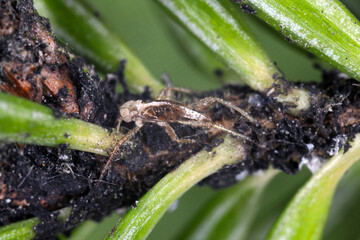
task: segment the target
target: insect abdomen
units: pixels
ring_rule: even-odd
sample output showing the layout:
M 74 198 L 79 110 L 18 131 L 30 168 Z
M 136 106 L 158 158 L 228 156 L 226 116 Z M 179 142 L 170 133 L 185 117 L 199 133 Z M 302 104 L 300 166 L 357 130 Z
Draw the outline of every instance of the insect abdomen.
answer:
M 183 109 L 182 109 L 178 106 L 170 104 L 171 103 L 158 102 L 157 104 L 153 104 L 145 106 L 141 114 L 146 119 L 150 121 L 161 122 L 171 122 L 176 121 L 180 119 L 184 116 L 185 113 Z

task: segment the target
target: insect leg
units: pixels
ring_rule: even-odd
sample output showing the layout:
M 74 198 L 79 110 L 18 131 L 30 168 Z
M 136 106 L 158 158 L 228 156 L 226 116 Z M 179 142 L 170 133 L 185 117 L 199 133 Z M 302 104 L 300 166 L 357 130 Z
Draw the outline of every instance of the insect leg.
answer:
M 173 141 L 179 143 L 193 143 L 196 141 L 192 139 L 179 139 L 174 130 L 168 123 L 165 123 L 161 122 L 163 123 L 158 123 L 158 125 L 159 125 L 165 128 L 165 129 L 167 133 L 171 139 Z
M 259 144 L 255 142 L 250 138 L 242 134 L 238 133 L 223 126 L 212 122 L 202 122 L 190 120 L 180 120 L 182 121 L 177 121 L 182 124 L 187 125 L 194 127 L 199 127 L 211 129 L 212 128 L 216 128 L 222 131 L 234 136 L 242 139 L 248 142 L 250 142 L 258 146 L 263 147 L 265 146 Z
M 161 77 L 161 79 L 162 79 L 164 83 L 167 88 L 172 86 L 171 80 L 168 74 L 167 73 L 163 73 Z
M 140 127 L 136 126 L 135 127 L 125 134 L 116 144 L 113 149 L 107 162 L 103 168 L 103 169 L 100 176 L 99 181 L 100 182 L 104 176 L 105 173 L 107 169 L 115 155 L 121 145 L 122 145 L 132 137 L 139 131 Z
M 162 90 L 159 94 L 157 98 L 157 100 L 171 100 L 171 92 L 177 92 L 189 94 L 193 93 L 193 91 L 185 88 L 175 87 L 167 87 L 163 89 Z
M 212 97 L 207 97 L 202 99 L 201 99 L 195 104 L 199 107 L 208 107 L 216 103 L 219 103 L 231 109 L 233 109 L 239 113 L 248 120 L 253 123 L 257 124 L 257 121 L 246 112 L 230 102 L 224 100 L 220 98 Z
M 118 123 L 117 122 L 116 132 L 119 133 L 120 131 L 120 126 L 123 120 L 122 117 L 119 117 L 117 121 Z

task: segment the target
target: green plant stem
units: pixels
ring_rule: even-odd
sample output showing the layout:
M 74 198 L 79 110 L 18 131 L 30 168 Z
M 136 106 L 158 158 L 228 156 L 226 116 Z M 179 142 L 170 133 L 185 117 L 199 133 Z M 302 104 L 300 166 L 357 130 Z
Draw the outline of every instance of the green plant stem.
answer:
M 314 54 L 323 59 L 355 79 L 360 80 L 360 23 L 346 8 L 342 3 L 336 0 L 245 0 L 242 2 L 249 5 L 257 11 L 257 16 L 265 21 L 288 38 L 290 41 L 295 43 Z
M 306 239 L 313 240 L 320 239 L 321 237 L 336 186 L 343 175 L 359 158 L 360 154 L 360 135 L 357 135 L 351 147 L 347 152 L 343 154 L 343 150 L 338 154 L 330 159 L 298 192 L 289 204 L 276 223 L 273 227 L 268 239 L 272 240 L 285 239 Z
M 41 223 L 39 219 L 37 218 L 32 218 L 27 220 L 26 220 L 7 225 L 3 227 L 0 228 L 0 240 L 10 240 L 14 239 L 28 240 L 33 239 L 36 235 L 36 233 L 33 228 L 37 224 Z M 59 214 L 57 218 L 58 218 L 59 221 L 63 221 L 67 220 L 70 215 L 71 209 L 72 208 L 64 208 L 60 210 L 55 212 L 55 214 Z
M 61 118 L 56 118 L 52 110 L 39 104 L 14 96 L 0 92 L 0 140 L 8 142 L 25 143 L 56 147 L 60 144 L 67 144 L 70 149 L 85 151 L 104 155 L 108 155 L 107 151 L 111 146 L 113 139 L 109 131 L 99 126 L 76 119 L 72 118 L 67 119 Z
M 68 43 L 81 55 L 84 56 L 101 68 L 104 72 L 114 71 L 117 69 L 121 60 L 126 59 L 127 62 L 125 70 L 125 74 L 127 82 L 131 88 L 139 92 L 143 92 L 145 85 L 151 88 L 154 98 L 162 90 L 163 85 L 153 77 L 149 71 L 131 50 L 126 45 L 121 39 L 113 34 L 109 30 L 92 12 L 77 1 L 59 0 L 35 0 L 34 3 L 36 8 L 40 14 L 50 19 L 50 22 L 57 36 Z
M 252 34 L 230 1 L 210 0 L 156 0 L 168 14 L 216 54 L 224 63 L 235 71 L 242 79 L 247 84 L 254 89 L 266 93 L 270 91 L 275 83 L 282 86 L 283 82 L 278 80 L 282 75 Z M 292 113 L 297 114 L 301 111 L 307 109 L 310 105 L 310 96 L 306 90 L 295 88 L 290 88 L 286 86 L 287 91 L 277 91 L 275 97 L 278 101 L 295 106 L 292 110 Z
M 271 87 L 274 81 L 272 76 L 275 74 L 281 75 L 270 59 L 252 35 L 247 27 L 229 1 L 205 0 L 156 0 L 162 7 L 182 25 L 217 55 L 230 67 L 239 74 L 246 83 L 254 89 L 262 91 Z
M 145 239 L 155 225 L 171 204 L 190 188 L 204 178 L 214 173 L 224 166 L 230 164 L 241 161 L 243 154 L 243 149 L 240 142 L 228 136 L 224 137 L 224 143 L 208 152 L 204 150 L 187 160 L 174 171 L 168 174 L 163 178 L 135 204 L 137 206 L 129 211 L 113 230 L 107 239 L 119 239 L 123 240 L 136 239 Z
M 122 209 L 124 213 L 119 215 L 118 213 L 119 209 L 115 212 L 114 212 L 109 216 L 108 216 L 101 220 L 101 222 L 97 222 L 93 220 L 88 220 L 82 223 L 78 226 L 72 231 L 70 236 L 65 239 L 70 240 L 86 240 L 93 239 L 91 240 L 103 239 L 107 236 L 112 227 L 115 226 L 119 219 L 119 217 L 121 217 L 125 214 L 125 209 Z
M 170 34 L 178 44 L 179 47 L 189 61 L 194 63 L 198 71 L 203 73 L 207 76 L 209 80 L 212 80 L 221 84 L 228 83 L 241 83 L 241 78 L 224 64 L 218 60 L 212 51 L 200 41 L 181 26 L 171 19 L 167 17 L 166 20 L 167 26 L 171 34 Z
M 322 238 L 327 240 L 348 239 L 359 239 L 359 233 L 358 224 L 360 220 L 360 209 L 358 208 L 360 196 L 360 162 L 358 161 L 344 176 L 341 180 L 335 194 L 330 212 L 328 218 L 324 233 Z
M 262 175 L 253 175 L 248 177 L 236 185 L 220 192 L 204 206 L 200 212 L 196 216 L 181 233 L 177 239 L 182 240 L 199 239 L 216 240 L 220 239 L 224 240 L 229 239 L 246 239 L 251 226 L 258 211 L 257 211 L 262 199 L 261 196 L 265 188 L 268 184 L 279 171 L 269 169 Z

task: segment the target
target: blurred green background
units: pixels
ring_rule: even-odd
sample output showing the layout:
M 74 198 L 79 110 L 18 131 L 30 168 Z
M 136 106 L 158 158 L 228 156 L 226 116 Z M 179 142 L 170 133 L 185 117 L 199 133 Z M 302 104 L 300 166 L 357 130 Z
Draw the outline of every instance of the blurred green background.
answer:
M 100 16 L 108 26 L 124 40 L 155 76 L 158 80 L 164 72 L 168 73 L 174 85 L 196 89 L 213 89 L 220 85 L 213 81 L 208 81 L 208 76 L 196 68 L 196 65 L 192 63 L 178 46 L 171 33 L 167 32 L 167 26 L 160 10 L 151 0 L 104 0 L 100 1 L 92 0 L 83 0 L 99 12 Z M 320 63 L 322 61 L 310 57 L 309 54 L 290 44 L 280 35 L 273 31 L 265 24 L 259 21 L 255 16 L 243 14 L 247 22 L 267 52 L 290 81 L 321 81 L 321 72 L 313 67 L 314 62 Z M 294 176 L 279 174 L 267 189 L 263 197 L 263 203 L 259 208 L 259 213 L 254 225 L 249 239 L 263 239 L 272 223 L 296 191 L 306 180 L 311 175 L 306 168 Z M 360 211 L 353 210 L 354 206 L 348 203 L 343 196 L 352 195 L 353 200 L 360 199 L 360 180 L 357 176 L 360 170 L 358 163 L 342 183 L 337 193 L 324 239 L 350 239 L 359 238 L 359 231 L 355 225 L 359 223 Z M 206 186 L 193 188 L 180 199 L 175 210 L 166 214 L 148 238 L 153 240 L 166 239 L 174 239 L 190 220 L 208 200 L 218 193 Z M 92 239 L 98 239 L 109 231 L 116 221 L 119 215 L 115 215 L 104 222 L 104 232 L 91 233 Z M 343 1 L 359 18 L 360 12 L 360 1 L 356 0 Z M 84 239 L 90 238 L 83 235 Z M 343 212 L 342 216 L 338 215 Z M 80 239 L 79 235 L 76 239 Z
M 140 0 L 133 1 L 129 0 L 123 0 L 119 1 L 107 0 L 99 1 L 93 0 L 89 1 L 95 9 L 99 11 L 101 17 L 111 29 L 121 37 L 140 58 L 156 77 L 160 78 L 161 74 L 165 72 L 169 74 L 174 84 L 179 86 L 200 89 L 216 87 L 216 84 L 208 82 L 205 75 L 198 71 L 195 66 L 187 59 L 182 50 L 177 47 L 177 43 L 173 38 L 172 34 L 167 31 L 167 27 L 161 11 L 154 2 L 150 1 Z M 319 80 L 321 73 L 312 67 L 314 61 L 309 61 L 308 54 L 300 49 L 290 44 L 281 36 L 268 27 L 254 16 L 244 14 L 247 21 L 268 53 L 287 77 L 291 81 L 307 80 L 305 81 Z

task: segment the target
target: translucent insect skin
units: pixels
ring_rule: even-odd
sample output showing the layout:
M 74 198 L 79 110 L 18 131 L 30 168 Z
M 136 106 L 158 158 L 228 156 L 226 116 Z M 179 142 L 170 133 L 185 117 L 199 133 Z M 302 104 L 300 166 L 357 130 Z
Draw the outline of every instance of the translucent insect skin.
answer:
M 222 104 L 229 108 L 238 112 L 247 119 L 247 120 L 256 124 L 256 122 L 248 113 L 229 102 L 219 98 L 209 97 L 201 99 L 194 105 L 189 107 L 182 103 L 169 100 L 172 91 L 190 94 L 193 91 L 182 88 L 171 87 L 163 89 L 156 100 L 148 102 L 144 102 L 141 100 L 132 100 L 125 103 L 120 107 L 120 117 L 117 129 L 119 132 L 121 122 L 135 122 L 135 127 L 132 129 L 119 140 L 114 147 L 106 164 L 104 167 L 99 180 L 101 180 L 105 172 L 120 146 L 134 136 L 145 123 L 154 123 L 164 128 L 172 141 L 180 143 L 192 143 L 196 141 L 192 139 L 179 139 L 174 130 L 169 124 L 174 122 L 190 126 L 209 129 L 214 128 L 227 133 L 244 140 L 259 145 L 248 137 L 242 134 L 236 132 L 221 125 L 214 123 L 211 118 L 195 109 L 206 108 L 216 103 Z
M 166 122 L 177 122 L 181 120 L 195 120 L 203 122 L 212 122 L 210 118 L 204 115 L 181 104 L 181 103 L 168 100 L 161 100 L 153 101 L 148 103 L 144 103 L 140 100 L 135 101 L 129 101 L 124 104 L 120 107 L 120 111 L 121 119 L 127 122 L 134 121 L 137 126 L 141 127 L 144 123 L 149 122 L 155 123 Z

